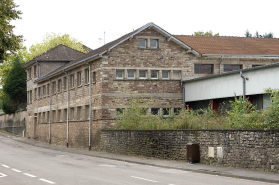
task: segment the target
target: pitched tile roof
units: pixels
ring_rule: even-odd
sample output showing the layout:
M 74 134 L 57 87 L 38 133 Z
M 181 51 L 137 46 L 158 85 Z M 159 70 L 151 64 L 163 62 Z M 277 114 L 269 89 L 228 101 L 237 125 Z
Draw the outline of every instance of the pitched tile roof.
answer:
M 194 50 L 201 54 L 205 54 L 228 55 L 279 55 L 279 38 L 257 38 L 235 37 L 221 37 L 196 36 L 178 35 L 173 35 L 178 39 L 189 46 Z
M 32 60 L 63 60 L 68 61 L 73 60 L 82 56 L 85 55 L 85 54 L 81 52 L 64 45 L 61 44 L 45 52 L 40 55 L 39 55 Z

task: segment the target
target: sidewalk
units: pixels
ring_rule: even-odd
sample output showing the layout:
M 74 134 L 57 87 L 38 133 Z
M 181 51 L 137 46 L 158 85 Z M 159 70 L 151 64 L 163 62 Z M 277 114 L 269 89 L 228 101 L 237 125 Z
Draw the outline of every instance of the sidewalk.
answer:
M 90 151 L 83 149 L 69 148 L 61 146 L 50 145 L 46 143 L 41 142 L 26 138 L 24 138 L 0 131 L 0 135 L 26 144 L 38 147 L 50 149 L 54 150 L 84 155 L 114 160 L 122 161 L 139 164 L 166 168 L 173 169 L 188 171 L 192 171 L 192 172 L 209 174 L 221 176 L 238 178 L 243 179 L 259 181 L 266 182 L 275 183 L 279 184 L 279 174 L 277 173 L 268 172 L 252 170 L 248 169 L 236 168 L 223 167 L 210 165 L 200 164 L 189 164 L 188 162 L 178 161 L 171 161 L 155 159 L 149 159 L 140 157 L 136 157 L 109 153 L 96 151 Z

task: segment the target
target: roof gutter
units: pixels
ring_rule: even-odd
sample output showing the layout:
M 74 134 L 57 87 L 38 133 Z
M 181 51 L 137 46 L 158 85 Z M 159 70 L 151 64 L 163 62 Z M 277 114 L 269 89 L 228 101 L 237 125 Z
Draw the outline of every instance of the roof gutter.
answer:
M 266 57 L 273 58 L 279 58 L 279 55 L 242 55 L 226 54 L 202 54 L 202 57 L 218 57 L 222 56 L 226 58 L 268 58 Z

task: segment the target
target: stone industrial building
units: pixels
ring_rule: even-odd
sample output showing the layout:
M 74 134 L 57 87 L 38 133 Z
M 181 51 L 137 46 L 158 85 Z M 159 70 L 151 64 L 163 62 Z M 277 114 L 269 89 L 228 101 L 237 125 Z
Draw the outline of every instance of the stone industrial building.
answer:
M 115 122 L 116 112 L 128 108 L 132 99 L 139 99 L 143 102 L 148 102 L 147 113 L 161 114 L 166 116 L 177 111 L 183 107 L 183 91 L 181 79 L 190 79 L 204 76 L 210 74 L 214 74 L 279 62 L 279 39 L 253 38 L 229 37 L 203 37 L 179 35 L 172 35 L 153 23 L 149 23 L 99 48 L 85 54 L 62 45 L 56 47 L 27 62 L 24 66 L 27 70 L 28 79 L 27 84 L 28 97 L 27 114 L 27 133 L 29 137 L 62 145 L 85 147 L 90 147 L 97 143 L 98 129 L 111 125 Z

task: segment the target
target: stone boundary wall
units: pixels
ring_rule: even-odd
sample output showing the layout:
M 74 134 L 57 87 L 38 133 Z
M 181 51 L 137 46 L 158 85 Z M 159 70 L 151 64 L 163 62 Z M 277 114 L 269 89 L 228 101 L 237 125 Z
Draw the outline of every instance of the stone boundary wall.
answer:
M 279 172 L 279 130 L 198 130 L 102 130 L 101 139 L 101 150 L 112 153 L 138 156 L 153 157 L 163 159 L 187 161 L 187 143 L 199 143 L 201 163 L 234 167 L 257 169 Z M 217 147 L 222 147 L 223 158 L 219 155 L 217 156 Z M 209 157 L 209 149 L 213 149 L 214 153 L 211 153 L 212 157 Z
M 25 136 L 26 124 L 26 120 L 27 112 L 25 111 L 20 111 L 13 114 L 6 114 L 0 115 L 0 129 L 6 131 L 22 136 Z

